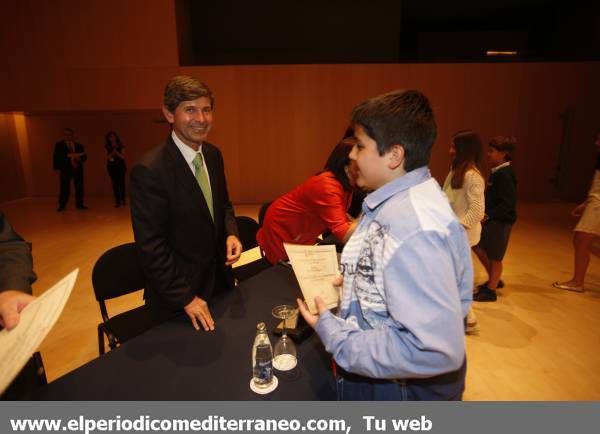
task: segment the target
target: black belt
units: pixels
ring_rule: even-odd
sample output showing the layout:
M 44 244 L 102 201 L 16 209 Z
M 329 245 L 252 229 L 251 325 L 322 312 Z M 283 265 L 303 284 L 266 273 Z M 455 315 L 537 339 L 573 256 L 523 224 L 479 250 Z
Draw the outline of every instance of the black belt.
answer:
M 332 361 L 334 375 L 351 381 L 378 384 L 390 384 L 415 385 L 426 386 L 440 384 L 446 384 L 455 382 L 459 377 L 465 368 L 466 358 L 462 366 L 457 370 L 435 376 L 424 378 L 391 379 L 386 379 L 372 378 L 349 372 L 340 367 L 335 361 Z

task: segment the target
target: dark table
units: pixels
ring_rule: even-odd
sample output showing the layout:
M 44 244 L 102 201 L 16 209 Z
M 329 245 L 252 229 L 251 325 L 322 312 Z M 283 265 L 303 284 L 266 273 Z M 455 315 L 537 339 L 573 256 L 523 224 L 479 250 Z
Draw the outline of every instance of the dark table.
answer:
M 101 357 L 50 383 L 42 393 L 42 400 L 313 400 L 335 400 L 335 388 L 330 366 L 330 359 L 315 333 L 298 345 L 298 366 L 287 372 L 274 371 L 279 380 L 279 388 L 267 395 L 258 395 L 250 390 L 249 383 L 252 376 L 251 351 L 257 323 L 263 321 L 270 331 L 278 321 L 270 315 L 272 307 L 279 304 L 294 304 L 299 291 L 298 285 L 291 269 L 278 264 L 242 283 L 234 290 L 220 295 L 211 302 L 211 310 L 217 326 L 215 332 L 195 331 L 187 316 L 181 316 L 160 325 L 129 341 Z M 277 337 L 271 334 L 270 339 L 274 347 Z

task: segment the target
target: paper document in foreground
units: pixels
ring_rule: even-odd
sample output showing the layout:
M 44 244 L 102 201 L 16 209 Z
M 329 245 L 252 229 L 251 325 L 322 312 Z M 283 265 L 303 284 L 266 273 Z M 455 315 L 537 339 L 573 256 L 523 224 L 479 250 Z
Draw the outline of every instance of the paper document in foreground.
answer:
M 307 305 L 311 313 L 316 314 L 317 312 L 314 300 L 315 296 L 321 296 L 328 308 L 337 307 L 339 300 L 339 294 L 338 289 L 333 286 L 333 280 L 335 276 L 339 274 L 336 249 L 334 245 L 299 245 L 284 243 L 284 247 L 298 281 Z
M 52 287 L 34 300 L 21 312 L 18 325 L 12 331 L 0 330 L 0 395 L 6 389 L 21 370 L 31 356 L 38 348 L 59 317 L 69 297 L 76 280 L 79 269 L 75 269 Z

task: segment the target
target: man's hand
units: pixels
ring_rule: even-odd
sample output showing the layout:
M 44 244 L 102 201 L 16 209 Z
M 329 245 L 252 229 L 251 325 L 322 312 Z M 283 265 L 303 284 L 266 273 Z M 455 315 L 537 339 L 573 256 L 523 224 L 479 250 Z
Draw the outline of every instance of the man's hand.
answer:
M 20 313 L 29 303 L 36 298 L 24 292 L 13 290 L 8 290 L 0 293 L 0 326 L 4 327 L 8 330 L 11 330 L 17 326 L 20 317 Z
M 195 329 L 199 330 L 200 328 L 198 324 L 199 322 L 201 324 L 205 331 L 213 331 L 215 328 L 215 324 L 208 307 L 207 303 L 202 299 L 198 297 L 194 297 L 194 298 L 189 304 L 184 307 L 185 312 L 190 318 Z
M 313 328 L 314 328 L 319 319 L 321 314 L 322 314 L 328 310 L 323 300 L 320 296 L 316 296 L 314 300 L 318 313 L 317 315 L 310 313 L 308 307 L 304 301 L 298 298 L 297 302 L 300 312 L 307 323 Z
M 233 235 L 229 235 L 226 240 L 226 256 L 227 254 L 225 265 L 231 265 L 239 260 L 242 252 L 242 245 L 239 239 Z

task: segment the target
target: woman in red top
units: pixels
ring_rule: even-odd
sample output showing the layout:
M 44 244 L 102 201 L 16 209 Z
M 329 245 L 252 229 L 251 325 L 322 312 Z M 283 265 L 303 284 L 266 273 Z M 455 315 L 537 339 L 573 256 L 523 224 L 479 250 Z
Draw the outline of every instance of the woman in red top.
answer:
M 355 143 L 353 138 L 345 138 L 334 148 L 325 165 L 325 170 L 313 176 L 291 191 L 273 201 L 266 211 L 263 224 L 257 234 L 257 241 L 269 262 L 274 263 L 288 259 L 283 246 L 283 242 L 306 245 L 315 244 L 319 235 L 328 230 L 341 241 L 345 242 L 350 236 L 355 225 L 354 221 L 346 214 L 352 200 L 352 191 L 355 184 L 356 170 L 354 163 L 348 157 Z

